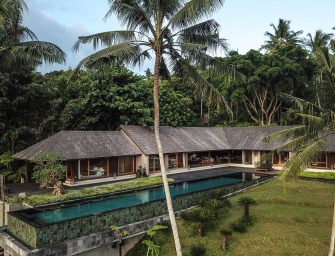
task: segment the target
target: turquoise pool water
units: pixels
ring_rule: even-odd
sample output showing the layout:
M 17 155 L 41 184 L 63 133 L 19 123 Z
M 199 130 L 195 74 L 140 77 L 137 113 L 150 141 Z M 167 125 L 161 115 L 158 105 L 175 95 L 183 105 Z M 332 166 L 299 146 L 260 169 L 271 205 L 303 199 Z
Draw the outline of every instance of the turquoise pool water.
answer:
M 49 224 L 68 220 L 80 217 L 97 214 L 108 211 L 113 211 L 122 208 L 135 206 L 153 201 L 165 199 L 163 188 L 159 186 L 159 188 L 145 190 L 132 193 L 118 195 L 118 197 L 108 198 L 98 201 L 93 201 L 82 203 L 77 205 L 61 207 L 57 209 L 51 209 L 30 214 L 25 217 L 34 222 L 41 224 Z M 171 197 L 185 194 L 207 190 L 227 185 L 241 182 L 242 179 L 225 177 L 218 177 L 201 180 L 181 183 L 170 186 Z

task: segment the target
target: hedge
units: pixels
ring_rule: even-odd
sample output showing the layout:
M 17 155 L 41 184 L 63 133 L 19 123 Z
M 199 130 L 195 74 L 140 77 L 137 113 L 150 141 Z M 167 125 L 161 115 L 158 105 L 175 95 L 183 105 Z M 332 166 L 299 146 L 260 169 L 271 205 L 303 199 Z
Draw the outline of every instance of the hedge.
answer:
M 335 180 L 335 172 L 304 172 L 300 174 L 299 177 L 305 178 L 322 179 L 331 180 Z
M 158 176 L 153 177 L 149 177 L 141 178 L 123 182 L 119 182 L 110 184 L 97 186 L 75 190 L 67 190 L 64 195 L 55 196 L 50 193 L 29 196 L 21 200 L 21 202 L 24 202 L 32 206 L 38 206 L 52 203 L 56 203 L 71 200 L 106 194 L 138 189 L 162 184 L 162 178 Z M 9 203 L 14 203 L 18 202 L 18 198 L 14 197 L 6 201 Z M 169 182 L 173 182 L 173 179 L 169 178 Z

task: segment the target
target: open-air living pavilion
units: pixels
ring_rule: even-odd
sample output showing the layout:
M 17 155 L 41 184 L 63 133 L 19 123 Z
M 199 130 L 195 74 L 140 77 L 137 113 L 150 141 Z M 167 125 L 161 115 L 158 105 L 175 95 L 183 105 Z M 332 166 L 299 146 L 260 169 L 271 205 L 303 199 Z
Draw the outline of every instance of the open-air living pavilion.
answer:
M 53 152 L 62 155 L 67 166 L 66 181 L 70 183 L 107 178 L 125 177 L 130 178 L 135 177 L 136 170 L 140 167 L 146 170 L 148 175 L 158 173 L 160 169 L 157 147 L 153 130 L 147 127 L 128 125 L 123 125 L 116 131 L 62 131 L 14 155 L 15 159 L 31 162 L 36 155 L 48 152 Z M 263 161 L 269 162 L 276 167 L 282 167 L 289 158 L 292 152 L 283 151 L 279 153 L 271 153 L 280 145 L 276 143 L 267 143 L 263 141 L 266 136 L 289 127 L 285 126 L 251 127 L 233 127 L 229 128 L 213 127 L 180 127 L 176 128 L 164 126 L 160 128 L 165 164 L 168 170 L 187 171 L 192 168 L 219 165 L 239 165 L 243 167 L 252 167 Z M 311 162 L 311 168 L 334 169 L 335 159 L 335 136 L 330 135 L 326 137 L 326 150 L 319 159 Z
M 84 180 L 120 176 L 134 174 L 136 169 L 136 157 L 142 154 L 131 141 L 126 137 L 122 131 L 61 131 L 50 137 L 14 155 L 13 158 L 27 161 L 30 170 L 31 168 L 30 162 L 33 160 L 35 156 L 42 153 L 53 152 L 62 156 L 67 167 L 66 177 L 66 181 L 70 182 Z

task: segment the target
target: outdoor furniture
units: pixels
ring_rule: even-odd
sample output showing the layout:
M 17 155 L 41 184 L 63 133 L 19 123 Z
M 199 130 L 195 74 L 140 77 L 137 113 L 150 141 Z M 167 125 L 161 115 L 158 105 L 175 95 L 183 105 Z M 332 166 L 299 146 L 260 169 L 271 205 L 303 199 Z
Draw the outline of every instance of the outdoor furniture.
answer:
M 272 163 L 261 163 L 256 167 L 256 171 L 264 171 L 266 172 L 271 171 L 273 170 L 272 165 L 273 167 Z

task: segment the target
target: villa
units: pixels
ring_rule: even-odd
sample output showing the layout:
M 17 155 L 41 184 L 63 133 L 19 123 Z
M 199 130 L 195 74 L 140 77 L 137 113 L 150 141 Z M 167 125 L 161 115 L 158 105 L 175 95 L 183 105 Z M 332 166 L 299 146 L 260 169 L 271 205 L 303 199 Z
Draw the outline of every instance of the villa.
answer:
M 71 185 L 105 182 L 115 179 L 129 179 L 135 177 L 136 171 L 139 167 L 145 168 L 148 176 L 160 172 L 160 167 L 157 148 L 153 130 L 145 127 L 128 125 L 123 125 L 116 131 L 61 131 L 50 137 L 12 156 L 17 160 L 26 161 L 28 168 L 29 177 L 32 169 L 31 162 L 36 155 L 48 152 L 53 152 L 62 155 L 67 166 L 66 179 L 66 184 Z M 160 128 L 161 138 L 164 154 L 165 164 L 169 172 L 183 172 L 195 168 L 218 165 L 233 165 L 243 167 L 255 167 L 261 160 L 263 155 L 275 150 L 280 144 L 276 143 L 264 143 L 263 138 L 273 133 L 288 128 L 287 126 L 249 127 L 234 127 L 230 128 L 208 127 L 182 127 L 176 128 L 165 126 Z M 312 169 L 334 169 L 335 159 L 335 135 L 330 135 L 325 138 L 327 143 L 326 150 L 320 159 L 310 164 Z M 279 154 L 273 152 L 270 161 L 276 169 L 282 167 L 293 152 L 284 151 Z
M 5 226 L 0 231 L 0 252 L 13 256 L 68 255 L 78 255 L 92 251 L 94 255 L 107 255 L 115 243 L 115 236 L 108 231 L 108 227 L 113 225 L 126 229 L 129 233 L 126 246 L 130 246 L 139 241 L 140 235 L 146 232 L 148 228 L 167 219 L 165 197 L 161 184 L 115 193 L 108 193 L 58 202 L 34 207 L 27 205 L 11 206 L 13 210 L 8 210 L 9 204 L 2 201 L 2 207 Z M 160 128 L 165 163 L 169 177 L 173 179 L 171 189 L 173 203 L 176 214 L 197 205 L 199 199 L 209 199 L 214 192 L 223 192 L 227 197 L 271 180 L 276 173 L 267 174 L 256 168 L 263 161 L 277 170 L 281 168 L 294 152 L 283 151 L 278 154 L 273 152 L 281 144 L 264 142 L 264 137 L 289 127 L 287 126 L 222 128 L 218 127 L 182 127 L 176 128 L 164 126 Z M 160 166 L 154 133 L 151 128 L 123 124 L 117 131 L 62 131 L 14 155 L 15 160 L 26 162 L 27 168 L 27 177 L 30 181 L 34 157 L 42 153 L 52 152 L 62 155 L 67 168 L 65 183 L 71 190 L 78 186 L 90 186 L 94 184 L 115 182 L 134 179 L 139 170 L 150 176 L 159 176 Z M 310 169 L 334 169 L 335 159 L 335 135 L 325 136 L 326 148 L 320 158 L 311 163 Z M 101 254 L 104 249 L 108 249 L 106 254 Z

